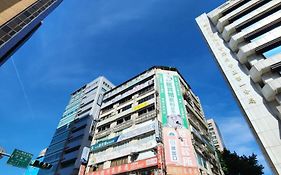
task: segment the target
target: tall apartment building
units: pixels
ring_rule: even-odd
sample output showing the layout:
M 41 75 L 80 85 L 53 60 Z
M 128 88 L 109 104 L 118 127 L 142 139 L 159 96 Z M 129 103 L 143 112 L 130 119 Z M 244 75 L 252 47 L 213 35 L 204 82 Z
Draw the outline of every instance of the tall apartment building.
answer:
M 91 143 L 92 137 L 92 131 L 98 118 L 100 108 L 104 92 L 108 91 L 115 86 L 104 77 L 100 77 L 85 85 L 71 94 L 71 97 L 68 105 L 67 105 L 50 144 L 46 152 L 45 156 L 44 161 L 52 164 L 53 166 L 51 170 L 40 170 L 38 174 L 41 175 L 77 175 L 80 167 L 83 162 L 82 152 L 85 147 L 89 148 Z
M 212 141 L 216 149 L 220 150 L 218 151 L 223 151 L 225 147 L 222 137 L 221 133 L 219 129 L 219 128 L 214 120 L 215 119 L 208 119 L 207 121 L 208 125 L 209 133 Z
M 162 174 L 179 175 L 220 174 L 219 165 L 215 154 L 215 150 L 211 143 L 208 133 L 208 126 L 198 97 L 194 95 L 190 87 L 180 74 L 175 68 L 161 67 L 153 67 L 138 75 L 105 93 L 100 113 L 99 122 L 97 123 L 91 148 L 88 165 L 86 169 L 86 175 L 93 175 L 128 174 L 143 175 Z
M 275 174 L 281 174 L 281 127 L 280 123 L 281 115 L 281 76 L 280 78 L 281 65 L 281 0 L 232 0 L 225 3 L 207 14 L 203 14 L 195 19 L 198 24 L 207 42 L 215 57 L 215 59 L 223 73 L 235 96 L 256 139 Z
M 62 0 L 0 0 L 0 66 L 7 60 L 12 53 L 16 50 L 36 31 L 41 24 L 41 21 L 55 8 L 60 4 Z

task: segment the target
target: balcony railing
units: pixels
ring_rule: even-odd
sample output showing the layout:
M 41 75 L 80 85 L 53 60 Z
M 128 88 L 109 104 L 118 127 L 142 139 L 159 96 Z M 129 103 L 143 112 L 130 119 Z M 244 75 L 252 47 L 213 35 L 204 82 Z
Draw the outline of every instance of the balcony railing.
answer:
M 156 117 L 156 111 L 154 111 L 138 116 L 135 121 L 136 124 L 141 123 L 147 121 Z
M 128 128 L 133 125 L 133 121 L 131 120 L 127 121 L 124 122 L 126 123 L 123 123 L 114 127 L 113 130 L 113 132 L 117 132 L 125 129 Z
M 107 129 L 107 130 L 99 132 L 95 134 L 95 139 L 98 139 L 106 136 L 110 134 L 111 133 L 111 129 Z

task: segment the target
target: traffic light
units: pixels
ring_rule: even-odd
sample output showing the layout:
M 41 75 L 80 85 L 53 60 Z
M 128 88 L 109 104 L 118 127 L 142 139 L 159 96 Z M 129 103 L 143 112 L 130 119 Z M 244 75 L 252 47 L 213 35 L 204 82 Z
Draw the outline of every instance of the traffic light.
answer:
M 40 160 L 33 160 L 30 164 L 30 166 L 36 167 L 42 169 L 51 169 L 53 165 L 49 163 L 38 161 Z

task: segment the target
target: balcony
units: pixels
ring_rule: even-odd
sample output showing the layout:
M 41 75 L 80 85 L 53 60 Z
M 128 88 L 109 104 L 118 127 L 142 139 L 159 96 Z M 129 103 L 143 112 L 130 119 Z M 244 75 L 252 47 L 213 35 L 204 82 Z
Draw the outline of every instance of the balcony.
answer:
M 198 121 L 191 115 L 189 115 L 188 120 L 192 126 L 193 126 L 198 130 L 200 130 L 200 125 Z
M 150 112 L 139 116 L 135 119 L 135 122 L 136 124 L 145 122 L 146 121 L 147 121 L 156 117 L 156 111 L 152 111 L 154 112 Z
M 127 121 L 125 121 L 125 122 L 119 125 L 117 125 L 113 128 L 113 132 L 117 132 L 123 130 L 132 126 L 133 125 L 133 121 L 131 120 Z
M 97 139 L 107 136 L 111 133 L 111 129 L 107 129 L 107 130 L 102 131 L 95 134 L 95 139 Z

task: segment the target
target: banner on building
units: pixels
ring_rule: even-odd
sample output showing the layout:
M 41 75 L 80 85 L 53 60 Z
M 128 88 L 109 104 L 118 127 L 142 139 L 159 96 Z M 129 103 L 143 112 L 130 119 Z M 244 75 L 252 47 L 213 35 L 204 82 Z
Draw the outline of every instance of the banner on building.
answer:
M 111 145 L 115 143 L 123 141 L 137 136 L 143 134 L 153 131 L 155 131 L 156 124 L 154 122 L 148 124 L 143 126 L 143 125 L 129 131 L 120 135 L 106 140 L 100 141 L 95 144 L 91 146 L 91 151 L 95 151 L 100 149 Z
M 151 149 L 156 147 L 157 145 L 156 141 L 153 139 L 155 136 L 156 135 L 152 135 L 138 140 L 134 143 L 124 143 L 120 145 L 117 145 L 111 150 L 99 152 L 92 155 L 91 163 L 93 164 L 97 164 L 105 161 L 114 159 L 122 157 L 127 156 L 133 152 L 141 152 L 145 150 Z
M 163 126 L 172 127 L 184 128 L 188 128 L 188 126 L 187 117 L 183 100 L 182 91 L 180 86 L 179 77 L 176 75 L 171 75 L 167 73 L 158 73 L 157 75 L 159 86 L 160 102 L 161 108 L 162 122 Z
M 119 137 L 118 135 L 117 137 L 113 137 L 113 138 L 101 141 L 91 146 L 91 151 L 95 151 L 104 147 L 106 147 L 115 143 L 116 143 Z
M 148 159 L 142 160 L 140 160 L 132 163 L 126 164 L 121 165 L 117 166 L 102 170 L 93 172 L 87 173 L 87 175 L 107 175 L 118 174 L 133 171 L 135 170 L 142 169 L 150 167 L 157 166 L 157 157 L 153 157 Z
M 164 145 L 165 151 L 165 159 L 167 170 L 167 172 L 174 172 L 177 170 L 180 172 L 193 172 L 191 173 L 186 173 L 186 175 L 197 175 L 198 173 L 197 163 L 196 160 L 195 151 L 192 144 L 190 131 L 187 129 L 176 129 L 168 127 L 164 127 L 163 130 Z M 176 173 L 170 173 L 173 174 L 178 174 Z

